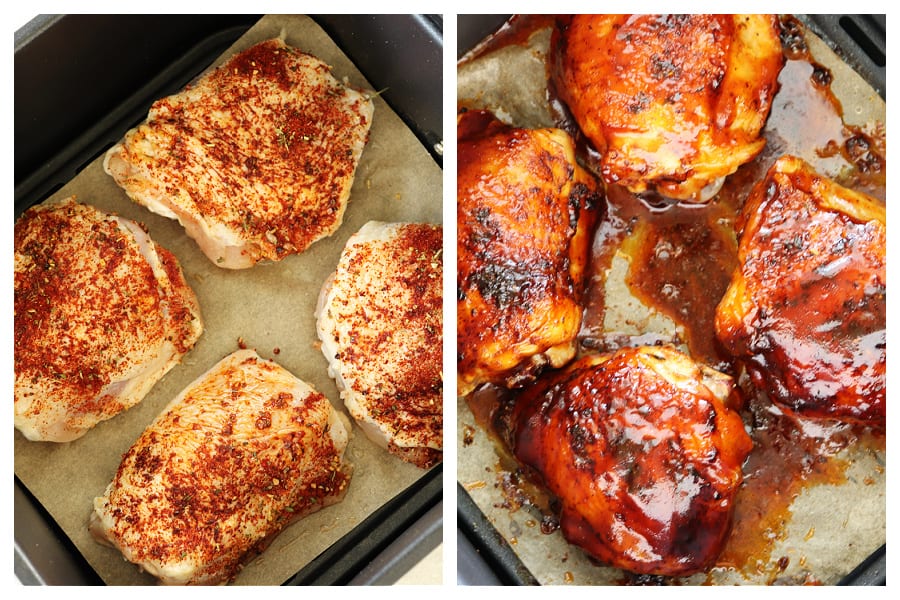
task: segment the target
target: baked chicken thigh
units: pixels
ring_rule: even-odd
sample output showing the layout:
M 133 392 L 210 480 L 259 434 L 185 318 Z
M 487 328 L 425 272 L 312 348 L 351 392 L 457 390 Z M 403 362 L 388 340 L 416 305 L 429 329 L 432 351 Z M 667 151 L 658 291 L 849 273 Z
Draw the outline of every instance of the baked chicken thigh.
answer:
M 442 301 L 443 297 L 442 226 L 422 223 L 389 223 L 370 221 L 348 240 L 335 271 L 321 291 L 316 313 L 318 336 L 329 365 L 329 373 L 335 380 L 347 410 L 370 440 L 399 457 L 422 468 L 432 467 L 442 458 L 443 405 L 442 350 Z
M 334 410 L 326 398 L 274 362 L 262 359 L 248 348 L 229 355 L 186 388 L 144 432 L 126 454 L 103 496 L 96 498 L 89 528 L 98 541 L 119 549 L 127 559 L 168 584 L 214 584 L 228 582 L 248 560 L 261 550 L 291 522 L 342 499 L 347 489 L 351 468 L 342 460 L 350 426 L 345 416 Z
M 507 126 L 485 111 L 466 111 L 458 117 L 457 234 L 457 369 L 459 395 L 465 395 L 486 381 L 514 387 L 548 365 L 559 367 L 575 356 L 575 337 L 581 324 L 582 310 L 581 301 L 594 221 L 605 206 L 594 179 L 576 163 L 573 140 L 559 129 L 528 130 Z
M 519 461 L 531 469 L 560 503 L 560 527 L 565 538 L 601 562 L 635 573 L 676 576 L 697 572 L 713 564 L 730 530 L 734 497 L 742 481 L 742 464 L 753 446 L 739 415 L 726 405 L 733 386 L 731 378 L 698 363 L 670 347 L 627 348 L 612 354 L 585 356 L 563 370 L 546 374 L 495 415 L 498 428 Z
M 756 156 L 766 144 L 760 133 L 769 113 L 783 59 L 777 18 L 773 15 L 579 15 L 562 18 L 553 35 L 553 81 L 557 92 L 581 130 L 600 155 L 599 172 L 606 183 L 622 185 L 635 193 L 653 191 L 670 198 L 689 201 L 706 201 L 718 191 L 725 177 Z
M 885 426 L 886 312 L 886 209 L 880 201 L 843 187 L 817 173 L 801 159 L 788 156 L 778 160 L 751 193 L 743 208 L 738 257 L 740 266 L 717 310 L 715 324 L 718 339 L 747 369 L 757 386 L 767 392 L 770 399 L 804 416 L 830 418 L 880 427 Z
M 366 144 L 373 113 L 372 99 L 334 79 L 327 64 L 288 45 L 276 38 L 246 49 L 173 96 L 155 101 L 145 122 L 130 131 L 105 155 L 104 168 L 133 200 L 166 217 L 178 220 L 211 261 L 223 268 L 247 268 L 264 259 L 277 260 L 302 251 L 318 239 L 332 234 L 341 224 L 360 156 Z
M 15 224 L 14 301 L 14 424 L 29 440 L 65 442 L 79 438 L 94 426 L 139 403 L 150 390 L 192 348 L 204 329 L 197 299 L 184 278 L 176 257 L 150 239 L 146 231 L 133 221 L 105 213 L 72 197 L 29 208 Z

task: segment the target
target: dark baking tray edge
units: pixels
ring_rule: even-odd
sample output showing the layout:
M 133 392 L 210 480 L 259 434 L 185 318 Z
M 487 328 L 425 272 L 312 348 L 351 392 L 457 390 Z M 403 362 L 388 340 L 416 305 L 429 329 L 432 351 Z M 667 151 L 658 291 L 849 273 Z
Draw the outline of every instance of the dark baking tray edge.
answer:
M 16 174 L 14 204 L 16 219 L 28 207 L 43 200 L 70 180 L 120 138 L 125 132 L 143 119 L 155 99 L 178 91 L 195 76 L 204 69 L 258 20 L 259 16 L 254 14 L 245 24 L 230 26 L 208 33 L 182 55 L 157 72 L 147 72 L 147 82 L 129 96 L 109 99 L 115 106 L 97 120 L 90 121 L 90 115 L 76 115 L 77 122 L 71 125 L 78 131 L 65 146 L 45 152 L 44 159 L 25 175 Z M 65 15 L 43 15 L 36 19 L 42 26 L 25 27 L 16 34 L 16 52 L 25 54 L 23 59 L 15 61 L 15 68 L 30 73 L 40 73 L 42 68 L 50 69 L 48 79 L 70 77 L 70 73 L 52 72 L 54 68 L 59 69 L 58 63 L 48 67 L 26 53 L 30 44 L 34 44 L 40 36 L 53 36 L 58 28 L 65 30 L 68 25 Z M 40 119 L 36 124 L 22 123 L 24 131 L 19 131 L 20 123 L 16 123 L 16 141 L 26 139 L 33 127 L 59 127 L 67 118 L 61 110 L 59 114 L 40 114 L 33 117 Z M 77 71 L 85 55 L 76 58 L 72 71 Z M 85 86 L 91 87 L 90 77 L 86 77 Z
M 311 15 L 336 42 L 375 88 L 386 89 L 382 97 L 413 131 L 437 163 L 441 165 L 442 117 L 442 18 L 434 15 Z M 442 513 L 442 464 L 431 469 L 292 577 L 283 585 L 367 584 L 391 584 L 441 543 Z M 245 21 L 207 34 L 191 49 L 159 73 L 150 74 L 145 84 L 97 122 L 86 123 L 72 141 L 15 183 L 14 210 L 16 218 L 28 207 L 51 195 L 144 118 L 154 99 L 176 92 L 210 64 L 262 16 L 249 14 Z M 103 585 L 102 580 L 53 519 L 18 478 L 14 476 L 14 573 L 24 585 Z M 41 35 L 51 35 L 63 16 L 44 14 L 16 32 L 16 52 Z M 414 44 L 415 50 L 403 49 L 398 39 Z M 426 60 L 428 66 L 412 69 L 412 62 Z M 376 45 L 375 39 L 389 46 L 387 51 Z
M 457 581 L 463 585 L 539 585 L 538 581 L 514 552 L 506 540 L 493 526 L 462 486 L 458 484 L 457 489 L 458 566 Z
M 458 556 L 457 582 L 462 585 L 539 585 L 536 578 L 521 561 L 463 488 L 457 485 L 457 536 Z M 879 56 L 884 57 L 886 53 L 886 14 L 870 15 L 796 15 L 800 20 L 821 38 L 882 96 L 886 99 L 886 68 Z M 459 15 L 457 30 L 457 53 L 459 58 L 485 37 L 495 31 L 510 15 L 483 15 Z M 851 572 L 839 581 L 838 585 L 886 585 L 886 544 L 875 551 Z M 847 27 L 848 19 L 854 26 Z

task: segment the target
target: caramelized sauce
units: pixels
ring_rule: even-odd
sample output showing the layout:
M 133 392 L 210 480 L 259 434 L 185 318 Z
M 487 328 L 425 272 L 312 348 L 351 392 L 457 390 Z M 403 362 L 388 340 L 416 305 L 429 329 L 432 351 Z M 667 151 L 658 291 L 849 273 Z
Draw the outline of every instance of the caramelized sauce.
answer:
M 512 45 L 526 45 L 531 35 L 544 28 L 553 26 L 555 19 L 555 15 L 513 15 L 492 34 L 486 38 L 463 56 L 458 62 L 458 66 L 475 60 L 484 55 Z
M 535 477 L 518 463 L 503 440 L 502 432 L 498 431 L 501 421 L 496 418 L 504 405 L 515 401 L 514 392 L 488 384 L 477 389 L 467 397 L 467 403 L 480 429 L 488 434 L 499 460 L 493 467 L 496 475 L 495 487 L 500 491 L 503 502 L 494 506 L 514 512 L 524 508 L 532 510 L 540 520 L 542 533 L 549 534 L 556 530 L 559 526 L 552 498 L 546 489 L 536 483 Z
M 842 106 L 830 89 L 832 73 L 811 59 L 801 25 L 794 17 L 782 19 L 782 41 L 786 62 L 779 78 L 780 87 L 764 130 L 766 149 L 728 178 L 716 198 L 704 205 L 684 205 L 656 197 L 639 197 L 613 185 L 607 188 L 608 214 L 596 231 L 592 252 L 592 272 L 585 300 L 584 320 L 579 337 L 581 353 L 611 351 L 628 344 L 646 343 L 649 339 L 604 330 L 604 280 L 617 250 L 625 253 L 631 261 L 626 281 L 632 294 L 649 307 L 670 317 L 679 327 L 679 336 L 669 341 L 686 344 L 692 355 L 724 372 L 738 376 L 714 338 L 713 317 L 737 264 L 737 226 L 742 206 L 752 187 L 780 155 L 792 153 L 810 162 L 823 175 L 885 201 L 885 130 L 880 123 L 870 130 L 845 124 Z M 736 500 L 732 533 L 716 565 L 775 582 L 788 566 L 788 558 L 771 556 L 777 542 L 785 537 L 793 500 L 808 486 L 845 483 L 848 463 L 834 455 L 853 444 L 882 455 L 885 448 L 884 435 L 861 432 L 843 424 L 805 420 L 783 412 L 744 383 L 746 402 L 742 415 L 756 446 L 744 466 L 744 483 Z M 550 498 L 529 482 L 498 438 L 492 436 L 502 461 L 495 468 L 512 476 L 501 478 L 509 507 L 533 506 L 545 513 L 549 525 L 554 523 Z M 553 17 L 514 18 L 462 60 L 469 60 L 508 45 L 525 43 L 534 31 L 553 24 Z M 511 395 L 487 386 L 467 399 L 481 428 L 496 433 L 491 416 Z M 581 162 L 596 165 L 597 153 L 588 145 L 552 89 L 547 92 L 556 123 L 578 141 Z M 657 583 L 658 578 L 626 578 L 625 584 Z M 804 584 L 819 583 L 807 574 Z
M 763 132 L 768 144 L 758 157 L 729 176 L 716 198 L 704 205 L 690 205 L 667 201 L 660 197 L 637 196 L 617 186 L 607 187 L 608 217 L 600 226 L 594 238 L 591 281 L 586 298 L 586 310 L 580 338 L 583 351 L 610 351 L 622 345 L 623 335 L 603 330 L 605 309 L 604 280 L 617 250 L 629 256 L 631 264 L 627 279 L 630 290 L 642 303 L 670 317 L 684 332 L 684 339 L 669 340 L 686 343 L 691 354 L 726 372 L 731 370 L 714 337 L 712 319 L 737 264 L 737 240 L 734 229 L 743 203 L 753 186 L 780 155 L 793 154 L 807 160 L 822 173 L 878 199 L 885 200 L 884 131 L 864 132 L 861 128 L 844 125 L 841 105 L 824 81 L 832 80 L 826 69 L 811 61 L 805 42 L 796 38 L 798 21 L 786 17 L 783 27 L 794 33 L 784 36 L 786 63 L 779 77 L 780 88 Z M 557 124 L 577 139 L 584 164 L 596 164 L 596 152 L 590 148 L 551 88 L 549 92 Z
M 818 423 L 785 414 L 765 399 L 752 396 L 743 416 L 752 428 L 751 435 L 755 447 L 744 465 L 744 482 L 735 502 L 732 532 L 717 562 L 718 566 L 735 568 L 747 575 L 763 573 L 773 558 L 770 554 L 777 543 L 785 538 L 785 526 L 791 519 L 791 504 L 805 487 L 822 484 L 836 485 L 846 482 L 845 471 L 849 465 L 847 461 L 834 458 L 836 453 L 860 438 L 849 426 L 836 423 Z

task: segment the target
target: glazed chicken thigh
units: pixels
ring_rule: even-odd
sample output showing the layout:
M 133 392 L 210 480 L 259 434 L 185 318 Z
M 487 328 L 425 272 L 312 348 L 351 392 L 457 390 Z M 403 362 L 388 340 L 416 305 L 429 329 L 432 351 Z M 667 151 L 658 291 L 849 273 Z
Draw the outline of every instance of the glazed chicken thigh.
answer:
M 553 35 L 553 81 L 556 91 L 587 139 L 601 155 L 598 170 L 607 184 L 618 184 L 635 193 L 653 191 L 670 198 L 689 201 L 706 201 L 718 191 L 725 177 L 757 155 L 766 143 L 759 135 L 769 112 L 783 61 L 777 18 L 772 15 L 578 15 L 561 19 Z
M 731 378 L 698 363 L 670 347 L 625 348 L 613 354 L 584 356 L 563 370 L 547 374 L 495 414 L 495 423 L 517 459 L 532 470 L 560 504 L 560 527 L 565 538 L 602 562 L 634 573 L 676 576 L 697 572 L 713 564 L 730 530 L 734 497 L 742 481 L 741 466 L 753 446 L 739 415 L 726 405 L 733 386 Z
M 593 225 L 604 206 L 593 178 L 576 163 L 573 142 L 567 134 L 557 129 L 528 130 L 507 126 L 484 111 L 467 111 L 458 117 L 457 264 L 457 362 L 459 395 L 465 395 L 486 381 L 515 387 L 547 365 L 562 366 L 575 355 L 575 337 L 581 324 L 581 302 Z
M 743 209 L 738 258 L 740 265 L 716 313 L 716 335 L 727 350 L 746 366 L 756 385 L 767 392 L 771 400 L 808 417 L 824 417 L 884 427 L 886 411 L 886 210 L 882 202 L 846 188 L 820 175 L 800 159 L 790 156 L 779 159 L 752 191 Z

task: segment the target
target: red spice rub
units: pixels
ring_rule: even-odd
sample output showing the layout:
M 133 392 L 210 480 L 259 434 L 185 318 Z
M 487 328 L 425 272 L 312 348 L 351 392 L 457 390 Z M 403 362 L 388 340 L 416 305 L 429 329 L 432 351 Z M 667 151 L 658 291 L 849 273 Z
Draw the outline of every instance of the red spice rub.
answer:
M 227 582 L 292 521 L 342 499 L 352 472 L 341 456 L 347 443 L 347 428 L 328 400 L 274 362 L 261 359 L 253 350 L 239 350 L 221 361 L 182 392 L 153 423 L 126 454 L 105 495 L 96 499 L 90 528 L 98 540 L 118 547 L 127 559 L 142 566 L 165 583 L 208 584 Z
M 145 123 L 127 133 L 123 141 L 107 153 L 105 169 L 133 200 L 160 214 L 179 220 L 211 260 L 225 268 L 246 268 L 263 259 L 279 260 L 290 254 L 302 252 L 313 242 L 332 233 L 341 223 L 358 161 L 367 141 L 373 110 L 372 101 L 365 95 L 342 84 L 331 75 L 329 65 L 278 40 L 269 40 L 247 49 L 178 94 L 156 101 Z
M 69 199 L 40 205 L 27 210 L 15 225 L 14 347 L 16 426 L 32 440 L 67 441 L 80 437 L 90 428 L 139 402 L 150 388 L 192 347 L 203 330 L 196 298 L 185 281 L 175 256 L 152 242 L 139 225 Z
M 442 228 L 436 225 L 416 224 L 390 224 L 370 222 L 351 238 L 343 253 L 332 282 L 324 291 L 319 310 L 318 329 L 323 351 L 331 363 L 330 369 L 342 390 L 342 397 L 351 414 L 369 437 L 405 460 L 426 468 L 436 464 L 442 457 Z

